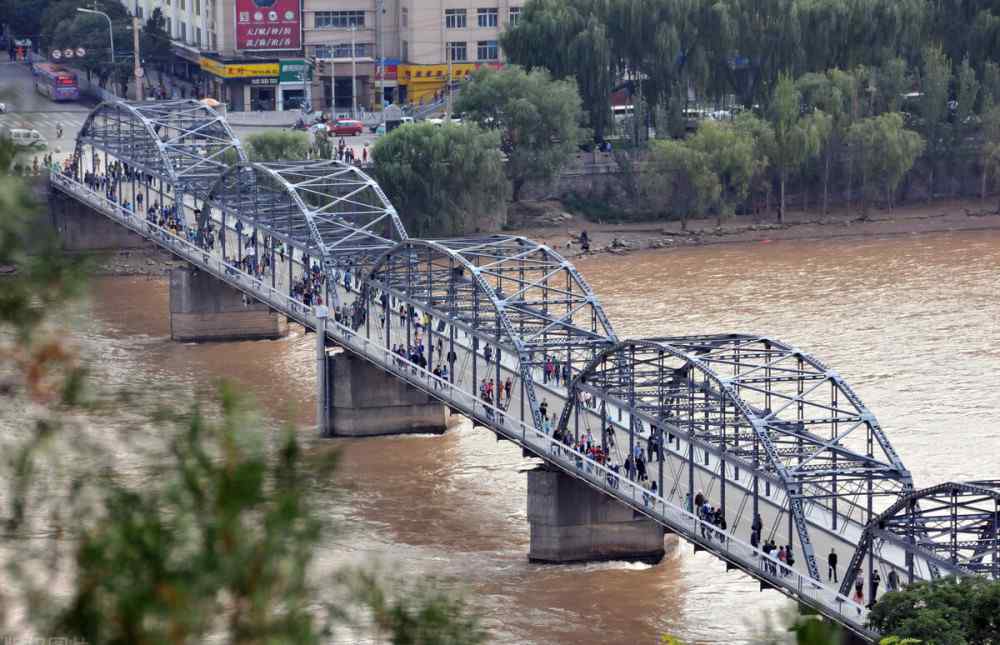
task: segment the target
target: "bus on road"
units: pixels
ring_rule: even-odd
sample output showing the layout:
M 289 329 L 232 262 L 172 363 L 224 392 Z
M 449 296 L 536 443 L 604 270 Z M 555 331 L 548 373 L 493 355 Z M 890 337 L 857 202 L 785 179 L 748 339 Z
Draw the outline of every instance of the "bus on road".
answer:
M 38 63 L 33 66 L 34 83 L 36 91 L 54 101 L 73 101 L 79 99 L 79 90 L 76 73 L 59 65 L 50 63 Z

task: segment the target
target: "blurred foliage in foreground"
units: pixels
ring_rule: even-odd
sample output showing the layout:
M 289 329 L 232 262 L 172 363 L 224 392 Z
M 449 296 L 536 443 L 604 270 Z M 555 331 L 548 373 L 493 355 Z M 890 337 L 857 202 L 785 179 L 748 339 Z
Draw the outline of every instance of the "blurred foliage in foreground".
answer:
M 288 427 L 277 439 L 234 388 L 222 384 L 217 397 L 182 410 L 164 409 L 150 417 L 127 405 L 130 395 L 88 378 L 61 324 L 66 304 L 81 293 L 87 282 L 81 260 L 61 254 L 57 241 L 40 231 L 36 209 L 26 185 L 14 178 L 0 178 L 0 268 L 13 274 L 0 276 L 0 410 L 2 463 L 0 520 L 5 525 L 0 549 L 5 583 L 0 590 L 0 635 L 77 638 L 92 645 L 150 643 L 321 643 L 350 632 L 357 639 L 416 645 L 475 644 L 486 638 L 477 617 L 460 598 L 438 591 L 430 581 L 398 582 L 391 587 L 369 571 L 348 571 L 320 580 L 314 561 L 326 527 L 310 496 L 309 479 L 332 477 L 334 455 L 305 460 L 294 430 Z M 143 455 L 129 462 L 120 456 L 131 452 Z

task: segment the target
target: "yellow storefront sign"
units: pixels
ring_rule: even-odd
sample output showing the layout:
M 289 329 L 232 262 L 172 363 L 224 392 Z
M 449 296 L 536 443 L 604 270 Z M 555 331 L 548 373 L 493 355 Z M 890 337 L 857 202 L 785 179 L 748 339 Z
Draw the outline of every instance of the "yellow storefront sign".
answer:
M 203 57 L 199 60 L 201 69 L 221 78 L 243 78 L 266 77 L 277 77 L 279 73 L 279 63 L 248 63 L 244 64 L 234 63 L 227 64 Z

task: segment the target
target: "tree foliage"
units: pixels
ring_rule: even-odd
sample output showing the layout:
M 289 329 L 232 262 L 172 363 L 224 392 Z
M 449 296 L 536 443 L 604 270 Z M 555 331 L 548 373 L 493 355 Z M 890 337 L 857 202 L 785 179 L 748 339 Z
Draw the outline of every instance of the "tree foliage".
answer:
M 82 59 L 73 59 L 72 65 L 82 67 L 87 74 L 97 76 L 102 86 L 111 78 L 121 85 L 123 78 L 126 83 L 132 72 L 132 60 L 117 57 L 115 66 L 110 65 L 111 56 L 108 23 L 102 16 L 77 12 L 78 7 L 95 8 L 108 14 L 112 21 L 114 40 L 117 49 L 132 50 L 131 20 L 125 5 L 113 0 L 101 0 L 85 3 L 79 0 L 61 0 L 51 4 L 46 10 L 41 23 L 41 35 L 47 47 L 68 48 L 84 47 L 86 54 Z
M 506 158 L 506 169 L 513 186 L 513 200 L 518 201 L 522 187 L 527 180 L 548 180 L 555 176 L 575 151 L 580 132 L 581 102 L 574 80 L 553 80 L 547 71 L 538 69 L 528 72 L 517 66 L 511 66 L 499 71 L 486 67 L 476 71 L 464 86 L 456 104 L 456 109 L 486 129 L 495 129 L 501 131 L 501 148 Z
M 893 195 L 902 178 L 912 167 L 918 156 L 923 152 L 925 144 L 919 134 L 905 128 L 902 116 L 898 113 L 889 113 L 860 120 L 852 126 L 849 132 L 849 143 L 855 151 L 862 170 L 862 182 L 865 194 L 865 209 L 869 200 L 881 189 L 891 209 L 893 202 Z
M 754 140 L 750 131 L 727 124 L 706 120 L 686 143 L 690 148 L 703 154 L 707 157 L 709 167 L 717 179 L 720 189 L 713 205 L 716 209 L 720 226 L 723 218 L 732 214 L 735 202 L 741 202 L 746 198 L 755 169 L 755 153 Z
M 774 144 L 771 152 L 770 159 L 778 175 L 779 189 L 779 200 L 778 221 L 783 222 L 785 213 L 785 189 L 789 176 L 799 171 L 806 161 L 818 155 L 831 130 L 830 118 L 818 110 L 804 116 L 801 112 L 801 95 L 792 78 L 786 75 L 780 75 L 770 103 L 769 116 L 774 135 Z
M 251 160 L 259 161 L 303 160 L 307 158 L 309 151 L 309 142 L 306 133 L 295 131 L 278 130 L 252 134 L 246 138 L 246 147 L 247 153 Z
M 655 212 L 664 214 L 672 212 L 679 213 L 682 218 L 682 229 L 686 229 L 690 213 L 700 213 L 718 200 L 721 193 L 721 182 L 712 167 L 709 155 L 682 142 L 670 140 L 658 140 L 651 143 L 648 166 L 642 177 L 641 186 L 642 193 L 650 208 Z
M 900 591 L 885 594 L 874 606 L 869 616 L 870 625 L 882 634 L 915 639 L 926 645 L 988 645 L 1000 642 L 1000 583 L 975 576 L 914 583 Z
M 505 175 L 504 162 L 500 151 L 501 133 L 497 130 L 487 131 L 474 124 L 436 126 L 428 123 L 400 126 L 377 141 L 372 152 L 374 167 L 373 173 L 412 235 L 419 236 L 464 234 L 498 227 L 505 218 L 510 185 Z

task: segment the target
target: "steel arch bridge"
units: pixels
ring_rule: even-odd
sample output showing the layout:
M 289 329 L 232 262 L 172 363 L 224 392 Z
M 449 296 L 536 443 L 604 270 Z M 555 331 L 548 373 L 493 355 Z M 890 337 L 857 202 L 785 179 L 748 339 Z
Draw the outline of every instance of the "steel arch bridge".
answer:
M 572 264 L 550 248 L 522 237 L 499 235 L 443 240 L 413 240 L 378 184 L 359 169 L 323 159 L 252 163 L 223 117 L 195 100 L 100 104 L 87 118 L 66 171 L 50 175 L 50 185 L 392 374 L 439 399 L 565 473 L 635 509 L 702 549 L 864 636 L 866 608 L 847 597 L 854 574 L 863 568 L 895 571 L 910 580 L 932 579 L 942 572 L 998 576 L 996 483 L 945 484 L 915 492 L 911 477 L 874 416 L 839 375 L 814 358 L 780 341 L 756 335 L 731 334 L 620 340 L 593 291 Z M 831 547 L 854 554 L 842 588 L 824 583 L 817 558 Z M 437 362 L 448 361 L 447 379 L 434 374 L 434 351 L 425 369 L 392 350 L 419 342 L 439 347 Z M 761 552 L 762 529 L 771 537 L 780 535 L 802 555 L 791 566 Z M 692 507 L 697 494 L 717 495 L 725 524 L 710 523 Z M 479 387 L 485 378 L 515 384 L 505 400 L 484 397 Z M 638 477 L 636 450 L 645 452 L 657 478 L 655 491 Z M 326 276 L 322 292 L 307 300 L 297 286 L 320 271 Z M 422 340 L 410 311 L 431 321 Z M 333 305 L 334 321 L 328 322 L 315 304 Z M 545 365 L 558 364 L 554 380 Z

